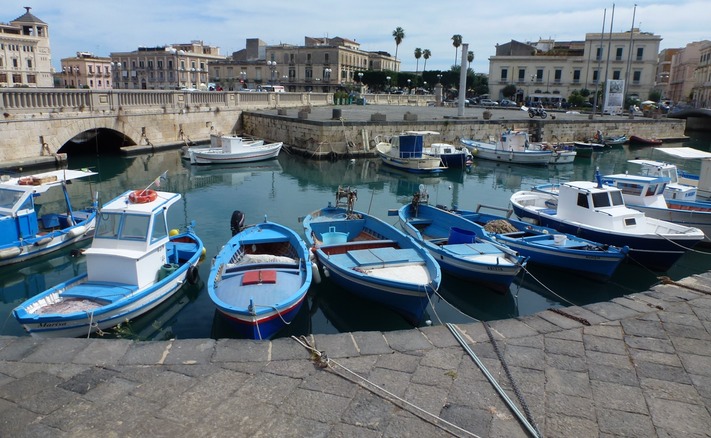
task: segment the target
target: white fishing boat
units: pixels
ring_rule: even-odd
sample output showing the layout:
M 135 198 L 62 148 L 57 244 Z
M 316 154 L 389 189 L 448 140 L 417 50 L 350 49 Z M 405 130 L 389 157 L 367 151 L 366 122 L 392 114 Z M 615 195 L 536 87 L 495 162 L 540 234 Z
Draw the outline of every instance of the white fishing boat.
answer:
M 198 278 L 197 266 L 204 254 L 203 244 L 188 225 L 187 232 L 168 231 L 168 209 L 181 198 L 181 194 L 144 189 L 124 193 L 102 207 L 92 245 L 84 252 L 86 259 L 86 272 L 30 298 L 14 309 L 13 315 L 29 334 L 39 337 L 66 337 L 87 336 L 94 332 L 107 329 L 144 314 L 168 299 L 186 282 L 195 283 Z
M 527 132 L 518 130 L 507 130 L 502 132 L 499 138 L 490 138 L 488 142 L 466 139 L 459 140 L 469 149 L 475 159 L 484 159 L 501 162 L 532 165 L 548 165 L 552 160 L 554 152 L 551 150 L 544 150 L 539 147 L 532 147 Z
M 424 135 L 439 133 L 431 131 L 407 131 L 407 132 L 394 136 L 388 140 L 384 140 L 377 142 L 376 147 L 377 152 L 384 164 L 414 173 L 438 173 L 448 168 L 443 165 L 440 157 L 427 154 L 424 150 Z
M 186 160 L 190 160 L 190 152 L 193 151 L 203 152 L 211 150 L 222 150 L 223 146 L 223 138 L 225 143 L 229 142 L 231 147 L 239 145 L 248 146 L 257 146 L 265 144 L 263 139 L 257 139 L 250 137 L 234 135 L 220 135 L 210 134 L 210 145 L 183 146 L 181 157 Z
M 205 149 L 195 148 L 191 148 L 187 151 L 189 158 L 191 164 L 229 164 L 254 162 L 276 158 L 281 150 L 283 142 L 265 143 L 263 141 L 254 143 L 250 142 L 244 142 L 241 137 L 231 136 L 221 136 L 221 148 L 209 148 Z
M 71 204 L 67 184 L 76 179 L 97 175 L 92 171 L 62 169 L 23 177 L 5 178 L 0 183 L 0 266 L 22 262 L 60 249 L 92 236 L 95 228 L 97 205 L 96 201 L 90 206 L 84 209 L 74 210 Z M 63 201 L 51 201 L 58 198 Z M 53 197 L 52 192 L 58 195 Z

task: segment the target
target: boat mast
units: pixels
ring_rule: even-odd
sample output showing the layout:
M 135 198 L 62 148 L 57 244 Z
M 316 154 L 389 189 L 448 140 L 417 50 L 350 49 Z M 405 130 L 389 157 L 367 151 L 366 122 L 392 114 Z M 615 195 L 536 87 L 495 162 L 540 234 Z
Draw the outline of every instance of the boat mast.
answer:
M 637 4 L 634 4 L 632 23 L 630 31 L 630 40 L 628 56 L 626 71 L 624 89 L 623 98 L 626 98 L 629 91 L 629 79 L 631 64 L 631 60 L 633 48 L 633 43 L 634 25 L 636 12 L 636 8 Z

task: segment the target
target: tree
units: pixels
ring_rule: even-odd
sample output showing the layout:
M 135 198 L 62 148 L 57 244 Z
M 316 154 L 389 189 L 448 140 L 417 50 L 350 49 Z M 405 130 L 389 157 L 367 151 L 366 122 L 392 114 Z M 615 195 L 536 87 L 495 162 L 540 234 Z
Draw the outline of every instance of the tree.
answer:
M 469 64 L 471 64 L 473 61 L 475 57 L 475 56 L 473 51 L 468 51 L 467 58 Z
M 395 57 L 397 60 L 397 56 L 398 48 L 401 43 L 405 37 L 405 31 L 401 27 L 397 27 L 393 32 L 392 35 L 394 38 L 396 44 L 396 48 Z
M 424 58 L 423 73 L 424 75 L 424 71 L 426 70 L 426 65 L 427 61 L 431 56 L 431 51 L 428 49 L 424 49 L 422 53 L 422 57 Z
M 419 48 L 415 48 L 414 53 L 414 57 L 415 57 L 417 62 L 416 65 L 416 75 L 418 74 L 419 70 L 419 60 L 422 56 L 422 49 L 418 47 Z
M 456 67 L 457 63 L 457 56 L 458 48 L 461 46 L 462 42 L 462 35 L 456 34 L 451 37 L 453 46 L 455 47 L 455 55 L 454 64 Z
M 502 88 L 501 92 L 503 97 L 511 99 L 514 95 L 515 96 L 518 90 L 516 86 L 512 84 L 509 84 Z

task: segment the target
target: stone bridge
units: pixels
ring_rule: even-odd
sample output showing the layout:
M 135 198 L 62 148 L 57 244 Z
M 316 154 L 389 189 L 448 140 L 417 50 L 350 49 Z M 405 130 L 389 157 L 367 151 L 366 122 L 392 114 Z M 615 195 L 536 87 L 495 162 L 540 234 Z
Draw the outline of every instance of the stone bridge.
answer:
M 120 148 L 130 151 L 132 146 L 162 148 L 208 141 L 211 134 L 225 134 L 241 132 L 241 115 L 243 111 L 273 109 L 278 110 L 306 108 L 333 104 L 333 94 L 315 93 L 208 92 L 167 90 L 91 90 L 14 88 L 0 90 L 0 163 L 5 167 L 29 165 L 33 162 L 44 162 L 58 159 L 76 148 L 91 148 L 92 153 L 105 148 Z M 368 104 L 407 105 L 426 106 L 433 96 L 368 95 Z
M 711 109 L 698 108 L 696 109 L 686 109 L 668 115 L 669 118 L 686 119 L 686 125 L 688 130 L 711 131 Z

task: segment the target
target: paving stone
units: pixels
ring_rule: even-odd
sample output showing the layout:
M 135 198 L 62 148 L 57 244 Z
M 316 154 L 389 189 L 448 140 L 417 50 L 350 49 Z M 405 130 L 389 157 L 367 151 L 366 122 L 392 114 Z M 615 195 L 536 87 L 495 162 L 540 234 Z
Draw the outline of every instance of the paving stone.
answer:
M 268 422 L 263 425 L 253 436 L 256 438 L 265 437 L 302 437 L 304 432 L 308 432 L 308 436 L 314 438 L 327 437 L 332 425 L 303 417 L 277 411 Z
M 597 423 L 588 419 L 579 417 L 560 415 L 556 415 L 546 420 L 546 426 L 543 435 L 549 437 L 559 437 L 596 438 L 599 436 L 599 432 Z
M 84 395 L 90 390 L 103 383 L 117 376 L 119 373 L 115 371 L 97 367 L 93 367 L 58 385 L 60 388 L 80 394 Z
M 646 397 L 650 398 L 672 400 L 684 403 L 699 405 L 703 404 L 702 399 L 697 390 L 693 385 L 684 384 L 648 378 L 641 378 L 640 383 Z
M 44 343 L 50 344 L 52 341 L 46 341 L 38 340 L 32 337 L 20 337 L 14 338 L 13 342 L 6 344 L 1 351 L 3 360 L 8 361 L 20 361 L 33 353 L 36 348 Z
M 507 338 L 505 341 L 506 345 L 511 346 L 518 346 L 541 349 L 541 352 L 544 348 L 544 335 L 538 335 L 516 338 Z
M 613 299 L 612 302 L 619 305 L 627 308 L 634 312 L 641 314 L 649 313 L 653 311 L 648 304 L 644 302 L 631 299 L 625 296 Z
M 625 344 L 623 340 L 614 339 L 598 336 L 586 335 L 583 336 L 583 341 L 586 352 L 592 351 L 623 355 L 627 353 Z
M 693 328 L 687 325 L 684 325 L 672 323 L 665 323 L 665 329 L 669 337 L 691 338 L 711 342 L 711 334 L 704 329 L 702 325 L 697 328 Z
M 620 322 L 626 336 L 633 336 L 663 339 L 667 339 L 668 337 L 661 322 L 655 317 L 653 321 L 637 319 L 627 319 Z
M 538 348 L 533 348 L 517 346 L 507 346 L 504 355 L 505 360 L 508 365 L 533 369 L 542 370 L 545 368 L 544 352 Z
M 578 327 L 580 328 L 576 328 L 550 333 L 545 335 L 545 339 L 557 339 L 573 341 L 582 342 L 583 327 Z
M 556 354 L 546 354 L 546 364 L 551 367 L 563 370 L 584 372 L 587 371 L 587 363 L 584 357 L 576 357 L 564 355 Z
M 513 438 L 525 438 L 531 436 L 525 427 L 521 424 L 519 420 L 512 416 L 497 415 L 493 417 L 490 429 L 490 437 Z M 532 424 L 531 427 L 535 427 Z
M 97 385 L 90 386 L 87 391 L 82 397 L 97 404 L 110 404 L 116 401 L 124 398 L 140 384 L 120 377 L 114 377 L 104 382 L 101 382 Z
M 168 355 L 162 363 L 169 364 L 202 364 L 209 363 L 214 352 L 215 344 L 215 340 L 209 339 L 187 339 L 174 343 Z
M 345 334 L 327 335 L 314 335 L 315 346 L 318 350 L 326 353 L 328 357 L 336 358 L 340 358 L 357 356 L 359 353 L 354 340 L 350 333 L 343 333 Z
M 393 414 L 401 409 L 383 397 L 375 394 L 367 390 L 360 388 L 344 412 L 340 415 L 340 420 L 346 424 L 378 431 L 384 431 L 388 424 Z
M 102 366 L 113 365 L 119 363 L 121 359 L 130 347 L 132 341 L 115 339 L 111 340 L 103 339 L 97 339 L 90 343 L 85 348 L 78 352 L 71 362 L 78 364 L 84 364 Z
M 593 325 L 603 323 L 609 320 L 599 315 L 594 313 L 588 309 L 584 307 L 574 306 L 566 307 L 564 311 L 568 314 L 585 320 L 589 323 Z
M 549 416 L 554 417 L 558 415 L 583 418 L 592 421 L 596 421 L 593 399 L 589 398 L 556 393 L 552 393 L 546 396 L 546 411 Z
M 540 334 L 522 321 L 514 319 L 504 319 L 489 322 L 489 326 L 498 333 L 501 334 L 504 339 L 529 337 Z
M 433 386 L 439 388 L 448 388 L 452 384 L 454 373 L 450 371 L 446 371 L 440 368 L 435 368 L 424 366 L 419 366 L 416 371 L 412 374 L 411 381 L 414 383 L 418 383 L 424 385 Z
M 314 391 L 322 391 L 326 393 L 350 398 L 354 395 L 359 385 L 351 380 L 359 381 L 359 379 L 342 370 L 331 371 L 323 368 L 323 371 L 314 373 L 308 376 L 299 384 L 299 380 L 291 379 L 285 384 L 297 386 L 303 389 L 308 389 Z M 257 383 L 255 390 L 258 390 L 259 386 L 268 386 L 274 378 L 274 375 Z M 263 375 L 260 377 L 267 377 Z
M 265 426 L 273 419 L 278 408 L 270 404 L 256 403 L 248 397 L 233 396 L 223 399 L 208 410 L 206 410 L 199 417 L 193 416 L 193 422 L 185 429 L 190 430 L 191 436 L 238 436 L 251 437 L 263 430 Z
M 641 313 L 643 313 L 614 302 L 601 302 L 588 305 L 584 307 L 591 312 L 611 321 L 618 321 L 627 318 L 636 317 Z
M 307 349 L 291 338 L 278 338 L 271 341 L 271 353 L 270 360 L 275 361 L 301 359 L 310 359 L 311 355 Z M 310 344 L 313 345 L 313 341 L 309 339 Z
M 458 341 L 447 327 L 443 325 L 437 325 L 435 326 L 424 327 L 419 329 L 424 335 L 430 343 L 431 343 L 437 348 L 445 348 L 449 347 L 460 346 Z
M 410 382 L 411 377 L 411 373 L 402 372 L 380 368 L 376 368 L 371 372 L 368 380 L 380 388 L 384 389 L 400 397 L 403 396 Z
M 552 311 L 544 311 L 538 313 L 538 316 L 556 326 L 560 329 L 568 329 L 575 328 L 581 326 L 581 323 L 573 319 Z M 561 309 L 562 313 L 566 310 Z
M 253 340 L 221 339 L 216 342 L 215 348 L 215 352 L 212 358 L 212 362 L 266 362 L 269 358 L 270 350 L 272 346 L 270 342 Z
M 147 414 L 142 420 L 142 421 L 129 424 L 127 426 L 124 430 L 125 436 L 146 437 L 153 437 L 166 436 L 179 437 L 185 433 L 184 425 L 162 418 L 158 418 Z
M 593 380 L 591 382 L 593 398 L 597 406 L 603 406 L 607 409 L 643 414 L 647 414 L 647 406 L 644 398 L 642 389 L 638 387 Z
M 154 402 L 159 403 L 166 400 L 170 400 L 187 390 L 196 383 L 194 380 L 184 375 L 169 371 L 164 371 L 159 374 L 153 379 L 135 388 L 131 393 L 133 396 Z
M 452 404 L 446 406 L 441 410 L 440 417 L 460 428 L 479 436 L 489 436 L 493 416 L 496 412 L 492 413 L 491 411 L 484 409 L 477 409 L 464 405 Z M 451 430 L 453 435 L 458 436 L 465 436 L 455 428 L 446 430 Z M 440 432 L 432 436 L 446 436 Z M 421 436 L 428 436 L 426 435 L 418 435 Z
M 355 437 L 364 438 L 380 438 L 383 434 L 378 431 L 345 423 L 338 423 L 328 432 L 327 436 L 331 438 L 351 438 Z
M 339 419 L 350 403 L 350 398 L 300 388 L 296 388 L 285 400 L 280 407 L 288 414 L 325 423 L 332 422 L 336 419 Z
M 711 377 L 711 359 L 707 356 L 703 356 L 685 353 L 679 354 L 679 355 L 679 356 L 686 372 L 693 375 L 697 375 Z
M 557 393 L 574 396 L 591 397 L 590 381 L 587 373 L 575 372 L 546 367 L 546 393 Z
M 561 327 L 550 322 L 548 320 L 541 317 L 540 314 L 525 316 L 518 319 L 523 322 L 530 327 L 535 331 L 541 334 L 546 334 L 561 331 Z
M 674 337 L 672 341 L 674 349 L 680 353 L 686 353 L 697 354 L 707 356 L 711 356 L 711 344 L 706 341 L 698 339 L 678 337 Z
M 664 310 L 665 306 L 669 304 L 669 302 L 658 299 L 650 293 L 643 293 L 639 294 L 635 294 L 629 295 L 630 298 L 647 304 L 651 311 Z M 656 318 L 656 315 L 653 316 Z
M 616 410 L 604 409 L 598 409 L 597 415 L 598 421 L 598 430 L 605 433 L 609 433 L 614 435 L 636 437 L 651 437 L 655 435 L 654 426 L 649 416 L 637 413 L 625 412 Z
M 409 373 L 413 373 L 417 368 L 422 359 L 422 356 L 402 353 L 395 353 L 393 354 L 387 354 L 378 356 L 378 359 L 374 367 L 406 372 Z
M 333 364 L 337 367 L 343 367 L 349 371 L 366 377 L 375 366 L 380 357 L 378 356 L 371 355 L 369 356 L 361 356 L 350 358 L 346 358 L 335 360 Z
M 586 335 L 593 336 L 604 337 L 614 339 L 624 339 L 624 334 L 621 325 L 617 323 L 610 323 L 603 325 L 591 326 L 583 327 L 583 341 Z
M 647 350 L 648 351 L 671 354 L 676 352 L 670 340 L 666 339 L 649 338 L 636 336 L 625 336 L 625 343 L 629 349 Z
M 641 350 L 630 348 L 630 356 L 634 363 L 643 362 L 650 362 L 675 367 L 681 367 L 681 360 L 677 354 L 668 354 L 646 350 Z
M 160 342 L 133 342 L 123 356 L 119 361 L 119 364 L 124 365 L 153 365 L 161 363 L 169 353 L 173 345 L 173 341 L 164 341 Z
M 51 340 L 53 342 L 46 342 L 38 344 L 28 355 L 24 357 L 23 362 L 36 362 L 50 364 L 50 363 L 61 364 L 71 363 L 75 356 L 84 349 L 90 346 L 93 342 L 87 342 L 86 339 L 61 338 Z
M 309 375 L 318 371 L 318 369 L 312 361 L 302 359 L 300 360 L 283 360 L 270 362 L 263 367 L 263 372 L 295 378 L 304 378 Z
M 5 437 L 13 437 L 32 436 L 24 434 L 28 431 L 28 427 L 33 425 L 34 422 L 37 421 L 38 414 L 29 410 L 14 406 L 13 407 L 2 411 L 2 415 L 0 415 L 0 436 Z M 58 436 L 67 436 L 65 432 L 58 430 Z
M 634 365 L 627 354 L 617 354 L 594 351 L 586 351 L 586 356 L 589 364 L 593 364 L 617 367 L 615 368 L 633 369 Z
M 469 344 L 488 341 L 489 337 L 486 330 L 481 322 L 477 322 L 475 323 L 461 324 L 457 324 L 456 327 L 460 333 L 467 342 Z M 496 333 L 495 332 L 494 336 L 502 339 L 500 334 Z
M 695 314 L 691 312 L 691 309 L 684 305 L 684 309 L 689 311 L 691 313 L 663 312 L 659 312 L 659 317 L 662 322 L 665 326 L 665 328 L 672 324 L 688 328 L 687 330 L 691 327 L 699 329 L 703 329 L 703 326 Z
M 508 392 L 513 394 L 513 385 L 515 384 L 521 393 L 536 394 L 543 394 L 545 389 L 545 375 L 544 371 L 512 366 L 509 369 L 511 376 L 511 380 L 505 373 L 497 379 L 500 386 L 507 390 L 512 390 Z
M 689 375 L 685 373 L 684 369 L 682 367 L 670 366 L 658 363 L 644 361 L 636 362 L 637 373 L 640 378 L 644 377 L 686 384 L 691 383 Z
M 455 347 L 453 348 L 439 348 L 425 351 L 420 361 L 420 365 L 439 368 L 445 370 L 457 370 L 462 359 L 466 353 L 459 347 Z
M 425 350 L 435 348 L 419 330 L 408 330 L 406 331 L 385 332 L 384 335 L 389 346 L 394 350 L 403 352 Z
M 585 357 L 585 350 L 582 342 L 546 337 L 545 342 L 545 354 L 556 354 L 577 357 Z
M 621 385 L 632 386 L 638 386 L 638 378 L 634 368 L 620 368 L 603 364 L 598 364 L 588 363 L 588 374 L 591 381 L 598 381 L 609 382 Z
M 370 355 L 392 353 L 393 351 L 388 344 L 384 336 L 381 332 L 353 332 L 352 335 L 354 340 L 361 355 Z

